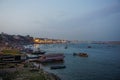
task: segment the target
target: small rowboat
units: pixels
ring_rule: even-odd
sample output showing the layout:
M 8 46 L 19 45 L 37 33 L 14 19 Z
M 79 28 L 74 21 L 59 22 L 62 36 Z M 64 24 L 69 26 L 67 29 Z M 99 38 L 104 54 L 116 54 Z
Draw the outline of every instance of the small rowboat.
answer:
M 51 66 L 50 69 L 62 69 L 67 67 L 64 65 L 59 65 L 57 66 Z

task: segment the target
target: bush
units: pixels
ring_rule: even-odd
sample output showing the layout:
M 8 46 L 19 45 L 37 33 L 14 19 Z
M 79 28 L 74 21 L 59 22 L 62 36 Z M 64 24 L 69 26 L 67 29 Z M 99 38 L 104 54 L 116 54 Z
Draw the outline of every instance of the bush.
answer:
M 5 54 L 20 54 L 19 50 L 13 49 L 15 50 L 7 50 L 5 49 L 1 51 Z
M 31 76 L 29 80 L 46 80 L 44 75 L 35 75 L 37 76 L 33 75 L 35 76 Z
M 15 73 L 9 73 L 5 72 L 5 73 L 0 74 L 0 78 L 1 76 L 3 80 L 13 80 L 15 77 L 16 76 Z

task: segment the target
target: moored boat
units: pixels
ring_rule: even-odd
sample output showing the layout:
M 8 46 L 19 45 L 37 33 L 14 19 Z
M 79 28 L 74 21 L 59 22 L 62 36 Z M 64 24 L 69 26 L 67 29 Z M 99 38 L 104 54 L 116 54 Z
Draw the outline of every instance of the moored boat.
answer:
M 32 52 L 32 54 L 36 55 L 45 54 L 47 52 L 43 51 L 34 51 L 36 52 Z
M 81 53 L 73 53 L 73 56 L 77 56 L 84 57 L 88 57 L 88 54 L 87 53 L 83 53 L 79 52 Z
M 88 54 L 86 53 L 79 53 L 79 56 L 84 57 L 88 57 Z
M 28 59 L 32 59 L 39 58 L 39 56 L 37 55 L 30 54 L 26 54 L 27 58 Z
M 64 65 L 58 65 L 56 66 L 51 66 L 50 69 L 63 69 L 67 67 Z
M 38 60 L 40 62 L 44 62 L 42 63 L 46 62 L 50 62 L 59 61 L 63 61 L 64 59 L 64 55 L 61 53 L 56 53 L 52 54 L 48 53 L 50 54 L 45 54 L 40 56 Z

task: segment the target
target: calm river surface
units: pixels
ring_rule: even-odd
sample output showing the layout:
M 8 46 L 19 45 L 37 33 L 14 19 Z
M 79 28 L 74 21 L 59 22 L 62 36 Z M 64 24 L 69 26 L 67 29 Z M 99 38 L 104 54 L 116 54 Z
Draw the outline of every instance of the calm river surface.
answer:
M 64 59 L 64 63 L 59 63 L 49 64 L 43 65 L 43 67 L 46 71 L 54 73 L 59 76 L 62 80 L 120 80 L 120 45 L 104 44 L 68 44 L 68 48 L 66 50 L 65 48 L 65 44 L 46 44 L 44 45 L 35 45 L 36 47 L 40 47 L 40 49 L 44 50 L 48 53 L 64 53 L 65 57 Z M 88 57 L 85 57 L 73 56 L 74 51 L 75 52 L 84 52 L 88 53 Z M 51 71 L 50 66 L 54 66 L 52 65 L 64 65 L 67 67 L 64 69 L 60 69 L 52 70 Z M 88 46 L 90 46 L 93 48 L 88 48 Z

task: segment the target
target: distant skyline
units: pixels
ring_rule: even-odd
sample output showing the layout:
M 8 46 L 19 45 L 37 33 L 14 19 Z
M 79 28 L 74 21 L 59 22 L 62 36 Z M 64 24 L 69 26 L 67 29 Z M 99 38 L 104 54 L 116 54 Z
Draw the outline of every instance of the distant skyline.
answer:
M 62 39 L 70 40 L 74 40 L 97 41 L 113 41 L 113 40 L 117 41 L 119 40 L 120 42 L 120 0 L 0 0 L 0 32 L 4 32 L 9 34 L 13 34 L 28 35 L 35 37 L 49 38 Z

